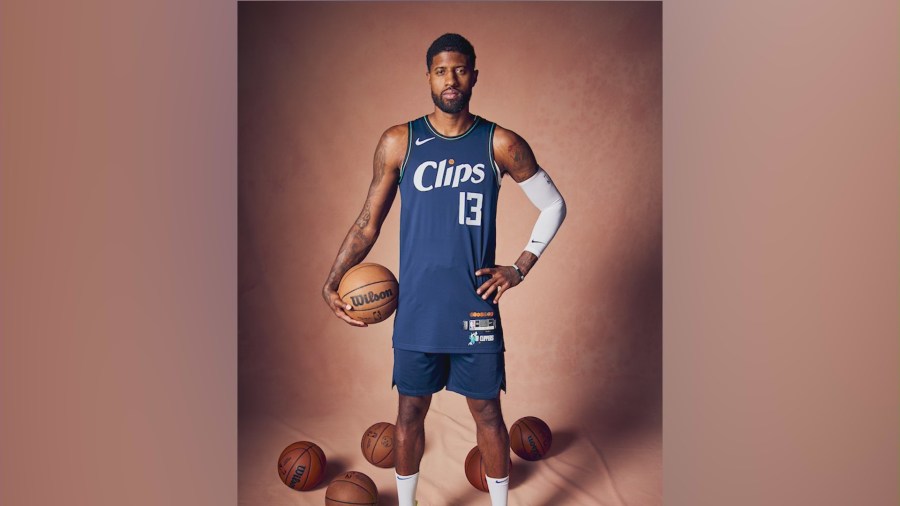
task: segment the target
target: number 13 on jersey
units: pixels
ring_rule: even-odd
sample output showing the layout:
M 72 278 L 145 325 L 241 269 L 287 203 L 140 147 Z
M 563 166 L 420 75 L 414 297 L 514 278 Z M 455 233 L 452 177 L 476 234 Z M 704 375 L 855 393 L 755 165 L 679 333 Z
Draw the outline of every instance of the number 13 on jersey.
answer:
M 481 226 L 482 218 L 482 210 L 483 196 L 481 193 L 467 192 L 460 192 L 459 197 L 459 224 Z

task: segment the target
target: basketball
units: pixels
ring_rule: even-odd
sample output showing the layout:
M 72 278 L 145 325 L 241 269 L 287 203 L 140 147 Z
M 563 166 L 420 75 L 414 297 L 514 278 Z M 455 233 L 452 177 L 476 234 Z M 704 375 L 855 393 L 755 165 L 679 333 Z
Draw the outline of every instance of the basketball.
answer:
M 547 454 L 551 446 L 552 440 L 552 434 L 550 429 L 546 423 L 537 417 L 530 416 L 521 418 L 514 423 L 510 431 L 510 446 L 514 453 L 523 459 L 530 461 L 534 461 L 539 460 Z
M 376 466 L 382 468 L 390 468 L 394 467 L 394 459 L 393 446 L 395 426 L 387 422 L 379 422 L 368 428 L 364 434 L 361 441 L 361 449 L 363 454 L 367 461 Z
M 376 484 L 366 475 L 360 472 L 350 471 L 333 480 L 329 485 L 326 491 L 326 506 L 343 506 L 347 505 L 370 506 L 376 505 L 378 496 Z
M 299 441 L 290 445 L 283 450 L 278 461 L 278 474 L 284 484 L 293 489 L 300 491 L 310 490 L 319 484 L 324 474 L 326 459 L 324 453 L 316 444 L 305 441 Z
M 482 455 L 477 445 L 469 451 L 465 461 L 465 473 L 468 480 L 473 487 L 484 492 L 490 492 L 486 480 L 486 474 L 482 459 Z M 512 463 L 510 459 L 509 468 L 511 472 Z
M 398 283 L 392 272 L 383 266 L 373 263 L 361 263 L 348 270 L 343 277 L 338 288 L 338 295 L 344 302 L 351 305 L 353 309 L 344 311 L 351 317 L 369 324 L 378 323 L 388 318 L 397 308 Z

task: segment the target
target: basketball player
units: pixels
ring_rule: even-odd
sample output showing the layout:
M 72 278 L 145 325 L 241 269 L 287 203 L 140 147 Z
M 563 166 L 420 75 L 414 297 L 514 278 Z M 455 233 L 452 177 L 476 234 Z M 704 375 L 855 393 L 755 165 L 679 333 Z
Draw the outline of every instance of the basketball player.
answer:
M 424 450 L 424 421 L 433 394 L 445 388 L 465 396 L 476 425 L 477 444 L 482 453 L 493 506 L 506 506 L 508 489 L 509 437 L 501 412 L 499 392 L 505 390 L 504 343 L 498 303 L 504 293 L 522 283 L 557 231 L 566 214 L 565 202 L 548 175 L 539 167 L 528 144 L 519 135 L 469 112 L 469 101 L 478 76 L 474 48 L 463 36 L 448 33 L 435 40 L 426 53 L 427 77 L 435 109 L 426 116 L 386 129 L 375 150 L 373 178 L 361 213 L 344 240 L 323 289 L 323 297 L 336 316 L 354 326 L 367 326 L 344 313 L 352 307 L 341 301 L 336 291 L 344 272 L 363 260 L 376 240 L 398 189 L 401 193 L 399 297 L 393 333 L 394 362 L 393 379 L 400 395 L 395 437 L 395 468 L 400 506 L 414 506 L 419 467 Z M 495 221 L 501 177 L 510 176 L 540 211 L 528 244 L 513 266 L 495 264 Z

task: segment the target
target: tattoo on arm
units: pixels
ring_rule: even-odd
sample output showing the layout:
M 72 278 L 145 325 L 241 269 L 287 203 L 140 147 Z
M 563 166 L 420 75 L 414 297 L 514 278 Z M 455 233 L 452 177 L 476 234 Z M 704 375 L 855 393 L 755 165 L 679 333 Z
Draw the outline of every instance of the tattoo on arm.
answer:
M 380 183 L 383 178 L 384 172 L 387 168 L 386 158 L 387 156 L 385 142 L 380 142 L 376 150 L 375 157 L 373 164 L 375 169 L 375 175 L 372 184 L 370 188 L 374 188 Z
M 513 133 L 512 141 L 506 148 L 505 161 L 504 166 L 505 172 L 509 173 L 517 182 L 521 182 L 532 176 L 537 171 L 537 163 L 530 147 L 522 138 Z
M 512 155 L 513 161 L 517 163 L 522 161 L 526 158 L 523 152 L 519 143 L 514 143 L 509 149 Z
M 374 245 L 379 232 L 370 226 L 372 219 L 372 198 L 378 198 L 376 194 L 384 178 L 385 172 L 389 170 L 387 162 L 387 149 L 385 144 L 382 140 L 377 147 L 374 160 L 374 173 L 364 205 L 357 219 L 346 235 L 327 279 L 325 286 L 337 290 L 341 279 L 348 269 L 362 261 Z M 379 227 L 388 209 L 382 205 L 381 215 L 376 217 L 376 223 Z M 393 200 L 393 195 L 389 195 L 388 199 Z
M 384 178 L 384 173 L 387 169 L 386 164 L 386 150 L 384 143 L 380 143 L 376 151 L 374 162 L 375 173 L 369 188 L 368 194 L 362 210 L 356 222 L 357 229 L 365 229 L 368 225 L 371 219 L 371 201 L 374 194 Z
M 326 285 L 336 291 L 343 276 L 350 267 L 359 263 L 365 256 L 374 244 L 374 237 L 367 236 L 362 229 L 354 225 L 347 235 L 341 247 L 337 257 L 326 281 Z
M 371 187 L 370 194 L 365 203 L 361 212 L 356 221 L 349 231 L 342 244 L 326 283 L 326 285 L 336 290 L 344 274 L 351 267 L 359 263 L 367 254 L 374 244 L 377 235 L 366 231 L 371 219 Z M 373 181 L 372 188 L 376 187 Z
M 357 229 L 364 229 L 368 225 L 371 218 L 371 206 L 370 201 L 367 197 L 367 199 L 362 210 L 355 224 Z

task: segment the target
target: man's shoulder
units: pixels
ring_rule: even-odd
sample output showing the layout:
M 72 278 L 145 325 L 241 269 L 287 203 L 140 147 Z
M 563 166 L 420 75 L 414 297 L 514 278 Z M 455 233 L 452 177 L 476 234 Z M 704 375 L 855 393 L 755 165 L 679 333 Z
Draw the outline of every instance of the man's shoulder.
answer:
M 493 142 L 495 149 L 500 148 L 505 148 L 520 143 L 525 143 L 524 139 L 514 131 L 503 127 L 498 124 L 495 124 L 493 139 Z
M 538 167 L 533 152 L 524 138 L 512 130 L 496 126 L 492 143 L 494 155 L 502 174 L 510 174 L 516 182 L 521 182 L 533 175 Z
M 408 123 L 403 123 L 388 127 L 384 132 L 382 136 L 384 138 L 401 138 L 406 139 L 408 135 Z
M 379 144 L 390 150 L 399 150 L 405 153 L 408 141 L 409 131 L 407 123 L 394 125 L 386 129 L 382 135 Z

